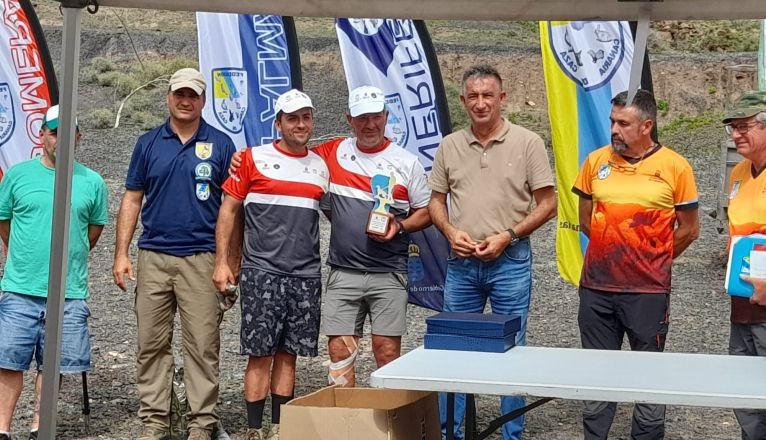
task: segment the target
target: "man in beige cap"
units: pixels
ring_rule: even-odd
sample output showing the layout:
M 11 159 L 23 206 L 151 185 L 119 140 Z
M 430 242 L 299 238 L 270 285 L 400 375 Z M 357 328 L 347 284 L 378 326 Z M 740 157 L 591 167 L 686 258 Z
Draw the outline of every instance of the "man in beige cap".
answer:
M 728 216 L 730 237 L 766 233 L 766 173 L 763 172 L 766 167 L 766 91 L 745 93 L 725 115 L 723 121 L 727 133 L 735 144 L 737 152 L 745 158 L 733 168 L 729 180 L 729 197 Z M 745 281 L 754 285 L 754 292 L 752 297 L 731 296 L 731 323 L 729 353 L 733 355 L 756 356 L 766 356 L 766 279 L 742 276 Z M 766 439 L 766 410 L 738 409 L 734 411 L 741 426 L 743 440 Z
M 201 73 L 192 68 L 183 68 L 171 75 L 167 97 L 169 116 L 167 122 L 143 135 L 137 141 L 129 168 L 118 218 L 113 271 L 114 281 L 120 289 L 126 290 L 125 275 L 136 282 L 135 309 L 138 329 L 137 382 L 140 404 L 138 414 L 144 425 L 143 440 L 169 439 L 169 418 L 174 361 L 171 346 L 175 309 L 179 311 L 183 338 L 184 376 L 189 406 L 187 416 L 190 440 L 209 440 L 218 419 L 215 409 L 219 391 L 219 326 L 222 316 L 212 279 L 215 257 L 215 224 L 223 194 L 221 187 L 227 176 L 226 168 L 235 149 L 230 137 L 206 123 L 201 116 L 205 100 L 205 80 Z M 135 273 L 128 252 L 140 211 L 144 231 L 138 241 L 138 269 Z M 241 235 L 235 234 L 231 248 L 233 272 L 237 275 Z

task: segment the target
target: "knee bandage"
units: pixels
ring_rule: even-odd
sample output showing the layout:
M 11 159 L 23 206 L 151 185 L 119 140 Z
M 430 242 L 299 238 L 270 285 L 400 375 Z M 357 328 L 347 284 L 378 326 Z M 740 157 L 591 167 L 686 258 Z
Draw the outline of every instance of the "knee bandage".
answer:
M 358 346 L 356 338 L 349 336 L 340 337 L 347 347 L 350 356 L 337 362 L 332 362 L 329 367 L 328 381 L 330 385 L 337 385 L 344 386 L 349 383 L 347 376 L 349 373 L 353 373 L 355 366 L 355 361 L 358 354 Z

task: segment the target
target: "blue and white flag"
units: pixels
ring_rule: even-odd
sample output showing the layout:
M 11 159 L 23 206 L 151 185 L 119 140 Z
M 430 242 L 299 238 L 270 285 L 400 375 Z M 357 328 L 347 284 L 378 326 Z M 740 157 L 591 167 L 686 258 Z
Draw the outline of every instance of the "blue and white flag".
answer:
M 278 96 L 292 88 L 301 88 L 300 71 L 300 64 L 293 20 L 289 17 L 237 14 L 197 13 L 200 70 L 205 77 L 208 87 L 206 93 L 207 102 L 203 112 L 204 119 L 230 136 L 238 148 L 266 144 L 280 137 L 273 123 L 275 102 Z
M 1 0 L 0 5 L 0 45 L 0 176 L 14 164 L 43 154 L 43 149 L 39 134 L 45 109 L 57 102 L 58 93 L 54 71 L 43 33 L 31 4 L 29 0 Z
M 421 21 L 390 19 L 336 19 L 336 27 L 349 91 L 363 85 L 373 85 L 384 91 L 389 115 L 386 136 L 395 143 L 417 155 L 426 170 L 430 171 L 435 153 L 444 135 L 449 133 L 451 127 L 441 75 L 425 24 Z M 434 226 L 421 232 L 412 234 L 409 249 L 409 276 L 410 302 L 430 309 L 441 310 L 443 303 L 443 288 L 449 245 L 447 241 Z

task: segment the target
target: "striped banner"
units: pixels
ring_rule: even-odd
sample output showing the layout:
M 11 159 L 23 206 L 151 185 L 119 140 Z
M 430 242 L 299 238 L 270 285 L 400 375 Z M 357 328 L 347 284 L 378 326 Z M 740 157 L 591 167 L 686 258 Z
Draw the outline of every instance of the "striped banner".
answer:
M 552 22 L 540 22 L 541 45 L 549 108 L 549 113 L 558 187 L 558 219 L 556 244 L 558 268 L 562 278 L 578 286 L 587 239 L 579 230 L 578 196 L 570 191 L 581 166 L 588 154 L 598 148 L 610 143 L 610 125 L 611 100 L 617 93 L 627 90 L 633 53 L 632 35 L 628 22 Z
M 385 135 L 393 142 L 417 155 L 426 170 L 430 171 L 434 156 L 443 135 L 448 134 L 451 128 L 444 89 L 439 68 L 425 23 L 419 20 L 379 19 L 336 19 L 336 28 L 349 90 L 364 85 L 373 85 L 384 91 L 389 117 Z M 410 303 L 441 311 L 443 303 L 443 289 L 449 243 L 434 226 L 410 235 L 408 267 Z
M 200 68 L 208 84 L 205 107 L 203 111 L 204 119 L 230 136 L 237 148 L 268 144 L 279 137 L 273 123 L 274 115 L 274 104 L 278 96 L 293 88 L 301 88 L 300 60 L 292 17 L 233 14 L 197 13 Z
M 0 0 L 0 81 L 0 176 L 10 167 L 18 162 L 42 155 L 43 149 L 39 136 L 42 120 L 45 110 L 58 101 L 58 91 L 53 67 L 43 33 L 29 0 Z

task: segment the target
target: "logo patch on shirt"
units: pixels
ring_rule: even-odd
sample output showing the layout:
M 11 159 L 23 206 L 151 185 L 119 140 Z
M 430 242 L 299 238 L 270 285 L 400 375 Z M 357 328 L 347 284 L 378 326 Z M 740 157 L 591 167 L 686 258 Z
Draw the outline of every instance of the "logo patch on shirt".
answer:
M 212 156 L 213 150 L 213 144 L 211 143 L 197 142 L 195 146 L 195 154 L 199 159 L 203 160 L 207 160 Z
M 607 178 L 611 173 L 611 166 L 608 164 L 604 164 L 599 168 L 597 176 L 598 175 L 598 180 L 603 180 Z
M 210 196 L 210 184 L 208 183 L 196 183 L 196 196 L 199 200 L 204 201 L 208 200 Z
M 733 182 L 731 191 L 728 197 L 730 200 L 735 198 L 737 195 L 741 185 L 741 181 L 737 181 Z
M 195 175 L 196 179 L 201 180 L 210 180 L 212 173 L 212 166 L 207 162 L 200 162 L 195 168 Z

